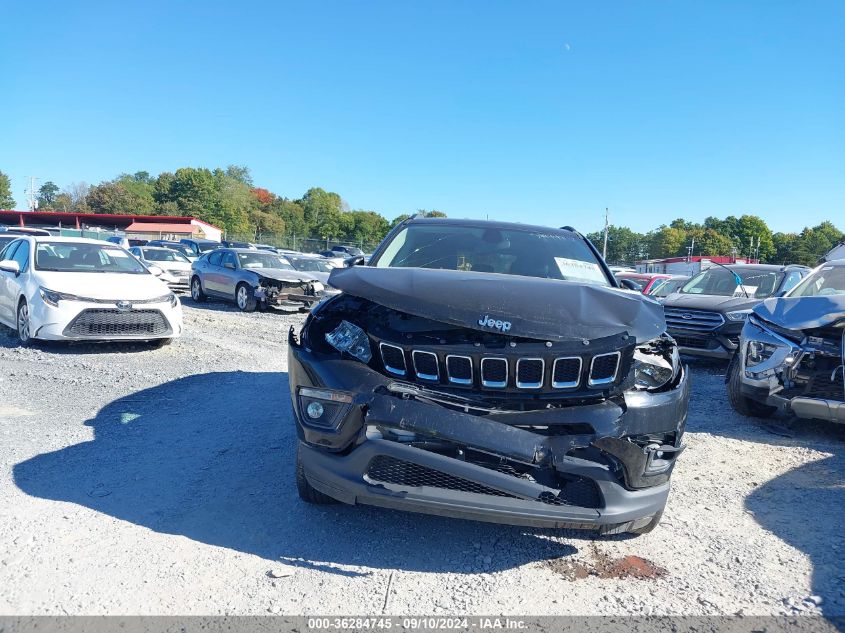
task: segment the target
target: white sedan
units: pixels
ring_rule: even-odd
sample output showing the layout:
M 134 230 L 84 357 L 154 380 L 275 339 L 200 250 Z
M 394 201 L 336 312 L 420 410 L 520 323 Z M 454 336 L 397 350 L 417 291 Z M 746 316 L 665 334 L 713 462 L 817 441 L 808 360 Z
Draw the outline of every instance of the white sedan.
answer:
M 187 292 L 190 286 L 191 266 L 191 261 L 181 253 L 171 248 L 159 247 L 140 246 L 127 249 L 147 267 L 155 266 L 165 271 L 161 278 L 173 291 Z
M 22 344 L 28 344 L 32 339 L 55 340 L 140 340 L 166 344 L 183 332 L 182 309 L 178 299 L 156 275 L 161 270 L 153 267 L 149 270 L 120 246 L 96 240 L 73 238 L 25 236 L 10 243 L 0 252 L 0 322 L 16 330 Z

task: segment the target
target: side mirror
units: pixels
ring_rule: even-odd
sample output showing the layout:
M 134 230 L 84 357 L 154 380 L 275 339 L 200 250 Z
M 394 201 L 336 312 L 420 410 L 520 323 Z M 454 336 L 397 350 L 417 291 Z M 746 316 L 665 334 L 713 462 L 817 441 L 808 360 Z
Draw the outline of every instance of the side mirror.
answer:
M 16 275 L 20 274 L 20 266 L 18 262 L 13 260 L 5 260 L 0 262 L 0 271 L 12 273 Z
M 619 282 L 622 287 L 626 289 L 635 291 L 642 292 L 642 287 L 631 279 L 623 279 L 619 281 Z
M 153 275 L 157 277 L 162 275 L 163 274 L 163 270 L 159 267 L 154 265 L 152 265 L 148 267 L 149 272 Z
M 235 265 L 231 262 L 225 262 L 223 266 L 228 269 L 233 270 L 235 269 Z
M 345 260 L 345 267 L 351 267 L 359 265 L 363 265 L 365 262 L 365 258 L 362 256 L 352 256 Z

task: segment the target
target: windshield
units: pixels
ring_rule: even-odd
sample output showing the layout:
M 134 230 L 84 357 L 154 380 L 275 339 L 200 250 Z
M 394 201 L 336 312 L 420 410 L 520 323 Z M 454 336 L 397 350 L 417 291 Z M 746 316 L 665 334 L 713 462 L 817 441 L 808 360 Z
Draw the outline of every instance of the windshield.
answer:
M 249 253 L 237 253 L 241 268 L 264 268 L 275 269 L 294 270 L 293 266 L 285 259 L 277 255 L 273 255 L 269 253 L 255 252 Z
M 143 249 L 142 251 L 144 259 L 148 261 L 167 262 L 175 262 L 190 263 L 190 260 L 179 252 L 167 249 Z
M 496 273 L 576 281 L 607 286 L 611 284 L 596 258 L 584 240 L 574 234 L 554 232 L 543 233 L 526 230 L 489 228 L 468 226 L 411 224 L 398 233 L 391 241 L 375 263 L 375 267 L 413 267 Z
M 297 258 L 290 260 L 294 268 L 299 271 L 314 272 L 331 272 L 335 268 L 327 262 L 323 260 L 315 258 Z
M 736 297 L 745 297 L 762 299 L 773 295 L 777 290 L 783 278 L 783 273 L 758 269 L 736 268 L 729 270 L 725 268 L 714 266 L 693 277 L 679 292 L 686 294 L 697 294 Z M 742 283 L 737 283 L 736 274 Z
M 810 275 L 788 295 L 792 297 L 801 297 L 822 296 L 841 295 L 845 294 L 845 266 L 823 266 Z
M 222 245 L 218 243 L 196 243 L 196 246 L 200 252 L 204 253 L 220 248 Z
M 672 293 L 677 292 L 682 285 L 686 283 L 687 279 L 681 279 L 673 280 L 669 279 L 659 283 L 650 290 L 649 296 L 665 297 Z
M 126 251 L 115 245 L 66 242 L 38 242 L 36 247 L 35 264 L 36 269 L 45 271 L 68 272 L 114 273 L 141 274 L 148 274 L 147 269 Z

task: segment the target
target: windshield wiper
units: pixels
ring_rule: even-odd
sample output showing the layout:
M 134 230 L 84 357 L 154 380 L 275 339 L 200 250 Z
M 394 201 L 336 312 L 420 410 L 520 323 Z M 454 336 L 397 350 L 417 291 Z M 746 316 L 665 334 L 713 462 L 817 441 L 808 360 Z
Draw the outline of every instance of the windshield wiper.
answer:
M 741 277 L 733 270 L 727 266 L 723 264 L 711 260 L 711 263 L 721 267 L 729 271 L 733 276 L 738 286 L 742 289 L 744 293 L 746 298 L 750 298 L 746 288 Z

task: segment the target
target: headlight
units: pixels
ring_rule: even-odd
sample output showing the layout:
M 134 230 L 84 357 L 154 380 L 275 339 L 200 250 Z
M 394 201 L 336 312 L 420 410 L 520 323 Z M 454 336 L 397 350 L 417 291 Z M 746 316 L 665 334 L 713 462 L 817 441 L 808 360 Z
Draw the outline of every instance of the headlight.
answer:
M 747 367 L 751 367 L 757 365 L 770 359 L 780 346 L 758 341 L 749 341 L 747 345 L 745 362 Z
M 43 287 L 39 287 L 39 293 L 44 302 L 54 307 L 58 307 L 59 301 L 63 300 L 70 301 L 82 301 L 80 297 L 70 294 L 53 291 Z
M 325 334 L 326 341 L 336 349 L 341 352 L 346 352 L 365 363 L 368 363 L 372 359 L 372 354 L 368 337 L 364 331 L 359 327 L 347 321 L 343 320 L 333 331 Z
M 725 315 L 729 321 L 745 321 L 752 312 L 752 309 L 745 309 L 726 313 Z
M 680 358 L 675 344 L 669 340 L 661 338 L 649 342 L 635 349 L 633 366 L 634 382 L 636 387 L 649 390 L 657 389 L 664 386 L 675 378 L 680 367 Z

